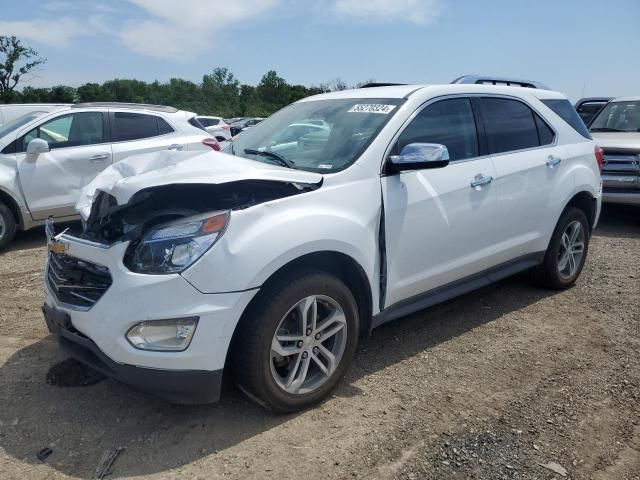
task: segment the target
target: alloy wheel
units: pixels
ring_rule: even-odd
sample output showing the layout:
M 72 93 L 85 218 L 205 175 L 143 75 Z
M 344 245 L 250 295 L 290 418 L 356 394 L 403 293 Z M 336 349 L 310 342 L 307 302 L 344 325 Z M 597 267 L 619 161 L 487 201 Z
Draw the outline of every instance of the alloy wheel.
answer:
M 284 315 L 277 327 L 272 340 L 270 356 L 270 371 L 278 387 L 291 394 L 303 394 L 315 391 L 331 377 L 337 368 L 344 353 L 347 341 L 347 320 L 343 309 L 337 301 L 330 297 L 322 295 L 313 295 L 300 300 Z
M 580 267 L 584 253 L 585 245 L 585 232 L 581 222 L 574 220 L 567 226 L 560 239 L 560 246 L 558 254 L 558 271 L 561 277 L 566 280 L 571 279 L 576 273 Z

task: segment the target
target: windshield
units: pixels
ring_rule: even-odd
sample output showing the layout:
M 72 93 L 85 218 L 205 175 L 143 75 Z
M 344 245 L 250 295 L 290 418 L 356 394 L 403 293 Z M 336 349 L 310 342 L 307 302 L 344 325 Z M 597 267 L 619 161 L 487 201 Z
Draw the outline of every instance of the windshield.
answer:
M 400 99 L 353 99 L 312 100 L 291 105 L 234 138 L 227 148 L 229 152 L 239 156 L 272 164 L 322 173 L 330 173 L 344 169 L 355 161 L 393 115 L 404 100 Z
M 593 132 L 640 132 L 640 100 L 634 101 L 621 101 L 608 103 L 600 112 L 591 124 L 590 130 Z
M 41 116 L 47 112 L 31 112 L 15 119 L 1 126 L 0 127 L 0 138 L 2 138 L 10 133 L 15 130 L 25 125 L 35 119 Z

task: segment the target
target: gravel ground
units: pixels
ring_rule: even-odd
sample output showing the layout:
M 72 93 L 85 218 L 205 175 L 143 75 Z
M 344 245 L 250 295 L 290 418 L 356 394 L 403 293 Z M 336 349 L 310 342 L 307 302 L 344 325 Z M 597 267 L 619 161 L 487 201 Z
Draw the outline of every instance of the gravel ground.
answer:
M 586 268 L 575 288 L 559 294 L 534 287 L 524 274 L 377 329 L 372 337 L 362 340 L 355 363 L 333 397 L 314 409 L 295 415 L 281 416 L 267 413 L 244 398 L 233 386 L 226 387 L 220 404 L 200 407 L 171 406 L 115 382 L 97 377 L 60 353 L 48 335 L 41 316 L 43 266 L 45 255 L 41 230 L 20 235 L 12 250 L 0 255 L 0 479 L 43 478 L 91 478 L 105 450 L 124 447 L 113 464 L 109 478 L 249 478 L 272 479 L 305 478 L 494 479 L 640 479 L 640 209 L 608 207 L 594 236 Z M 35 457 L 45 446 L 53 451 L 43 462 Z

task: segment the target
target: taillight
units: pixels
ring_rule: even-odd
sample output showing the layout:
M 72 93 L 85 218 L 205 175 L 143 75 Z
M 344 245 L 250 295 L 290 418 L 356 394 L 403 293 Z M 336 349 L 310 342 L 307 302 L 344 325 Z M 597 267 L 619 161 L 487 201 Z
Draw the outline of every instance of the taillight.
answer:
M 594 149 L 594 152 L 595 156 L 600 172 L 602 172 L 604 157 L 604 150 L 600 147 L 596 145 Z
M 225 125 L 221 127 L 221 129 L 226 130 L 230 130 L 230 126 L 226 125 Z
M 202 140 L 202 144 L 203 144 L 209 147 L 215 151 L 220 151 L 221 149 L 219 143 L 213 138 L 206 138 Z

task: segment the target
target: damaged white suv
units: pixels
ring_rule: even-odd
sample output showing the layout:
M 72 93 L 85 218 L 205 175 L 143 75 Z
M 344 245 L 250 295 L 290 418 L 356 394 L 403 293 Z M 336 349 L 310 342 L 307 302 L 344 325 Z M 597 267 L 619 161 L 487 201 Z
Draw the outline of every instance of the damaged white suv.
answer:
M 546 104 L 569 104 L 564 96 L 545 89 L 464 84 L 380 87 L 330 93 L 305 99 L 287 107 L 234 140 L 226 153 L 167 152 L 141 156 L 113 165 L 86 188 L 78 206 L 84 219 L 82 234 L 52 233 L 46 277 L 45 319 L 65 351 L 105 374 L 177 403 L 204 403 L 218 400 L 223 372 L 232 371 L 237 383 L 251 398 L 276 411 L 295 411 L 320 400 L 336 386 L 354 357 L 358 340 L 377 326 L 532 267 L 543 285 L 563 289 L 575 283 L 586 259 L 590 236 L 600 213 L 599 147 Z M 323 128 L 296 128 L 316 124 Z

